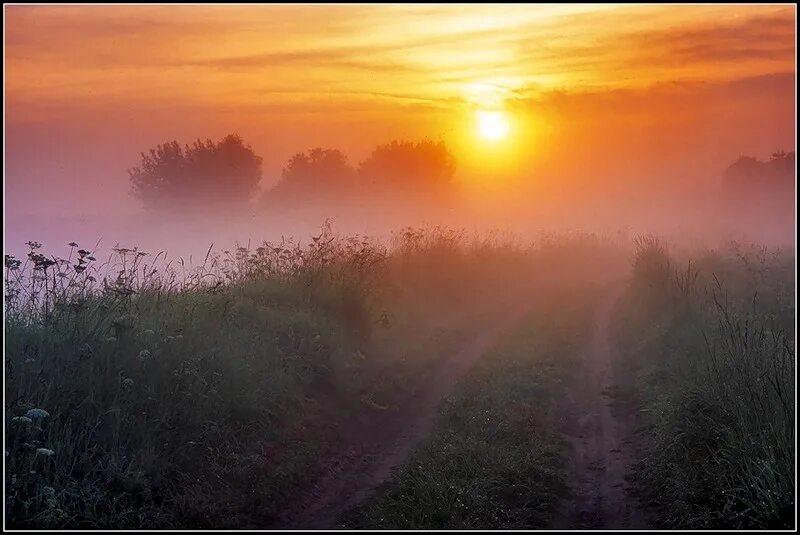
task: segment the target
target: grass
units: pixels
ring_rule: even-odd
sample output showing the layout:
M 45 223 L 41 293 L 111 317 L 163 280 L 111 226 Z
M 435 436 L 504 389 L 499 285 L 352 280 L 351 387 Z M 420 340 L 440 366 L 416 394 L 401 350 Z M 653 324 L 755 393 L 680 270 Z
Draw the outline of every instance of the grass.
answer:
M 621 366 L 636 373 L 638 395 L 643 403 L 641 436 L 642 460 L 635 475 L 638 492 L 656 511 L 657 527 L 691 529 L 726 528 L 791 528 L 794 523 L 794 426 L 795 416 L 794 393 L 795 354 L 794 350 L 793 259 L 789 253 L 733 243 L 727 250 L 696 252 L 696 260 L 685 269 L 675 269 L 683 260 L 672 258 L 664 243 L 652 237 L 640 240 L 631 285 L 619 308 L 616 325 L 619 346 L 625 350 Z
M 34 241 L 26 262 L 6 256 L 5 360 L 6 372 L 6 523 L 11 528 L 236 528 L 265 525 L 275 514 L 282 498 L 305 480 L 354 415 L 389 404 L 442 356 L 451 354 L 488 316 L 499 314 L 509 302 L 523 299 L 569 270 L 566 262 L 582 250 L 588 266 L 609 256 L 603 240 L 587 235 L 523 245 L 501 236 L 472 237 L 446 229 L 405 229 L 386 245 L 360 236 L 340 237 L 327 228 L 304 245 L 289 241 L 216 254 L 210 249 L 201 266 L 118 247 L 106 262 L 74 244 L 69 259 L 48 258 Z M 572 266 L 573 276 L 589 277 L 591 269 Z
M 434 432 L 372 500 L 350 515 L 349 526 L 361 529 L 511 529 L 548 527 L 556 504 L 565 491 L 564 464 L 568 446 L 559 431 L 558 404 L 563 394 L 563 384 L 577 363 L 588 334 L 595 288 L 576 285 L 538 295 L 533 312 L 500 343 L 482 358 L 443 406 Z
M 531 245 L 496 235 L 476 237 L 448 229 L 404 229 L 386 243 L 358 236 L 340 237 L 327 228 L 305 244 L 288 241 L 216 254 L 211 248 L 200 266 L 118 247 L 106 262 L 75 245 L 68 259 L 48 258 L 34 241 L 26 261 L 5 257 L 5 412 L 6 526 L 12 528 L 259 528 L 274 519 L 284 498 L 306 483 L 356 415 L 381 410 L 415 389 L 416 380 L 507 307 L 526 302 L 536 305 L 529 318 L 480 361 L 444 405 L 434 432 L 375 498 L 349 517 L 350 526 L 393 528 L 546 528 L 564 486 L 564 444 L 556 425 L 556 407 L 584 339 L 595 288 L 611 273 L 620 273 L 621 250 L 610 240 L 596 236 L 543 236 Z M 795 311 L 793 254 L 734 243 L 726 250 L 669 250 L 656 238 L 640 238 L 630 285 L 616 312 L 615 333 L 622 355 L 619 372 L 636 374 L 634 389 L 642 408 L 635 486 L 642 501 L 655 509 L 658 528 L 789 528 L 794 524 Z

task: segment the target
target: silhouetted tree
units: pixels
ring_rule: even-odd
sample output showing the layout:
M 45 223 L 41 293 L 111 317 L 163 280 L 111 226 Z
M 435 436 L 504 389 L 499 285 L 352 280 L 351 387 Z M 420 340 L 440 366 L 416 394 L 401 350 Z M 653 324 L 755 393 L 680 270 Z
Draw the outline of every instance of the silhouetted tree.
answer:
M 749 156 L 742 156 L 727 168 L 723 175 L 723 186 L 725 194 L 731 199 L 752 200 L 752 196 L 774 195 L 779 196 L 790 194 L 794 183 L 795 153 L 780 150 L 772 154 L 769 161 L 765 162 Z
M 426 140 L 421 142 L 397 141 L 377 147 L 359 166 L 358 172 L 364 186 L 369 190 L 394 193 L 418 195 L 424 197 L 443 194 L 450 190 L 456 166 L 455 160 L 444 143 Z
M 795 152 L 786 152 L 782 150 L 779 150 L 771 155 L 770 160 L 768 164 L 772 172 L 776 177 L 781 177 L 785 180 L 794 178 L 795 160 Z
M 246 202 L 256 189 L 262 173 L 262 159 L 236 135 L 228 135 L 216 144 L 210 140 L 203 142 L 199 140 L 183 148 L 175 141 L 160 144 L 146 154 L 142 152 L 140 165 L 129 170 L 132 192 L 148 209 L 166 209 L 183 206 L 200 206 L 229 205 Z
M 796 181 L 795 166 L 795 152 L 777 151 L 766 162 L 749 157 L 741 157 L 727 168 L 723 176 L 722 203 L 721 212 L 730 224 L 746 233 L 751 239 L 766 240 L 779 240 L 784 244 L 791 240 L 794 223 L 794 217 L 796 206 L 795 185 Z
M 266 194 L 265 199 L 274 199 L 309 200 L 313 199 L 330 200 L 344 197 L 353 192 L 355 184 L 355 171 L 348 163 L 345 155 L 340 150 L 315 148 L 306 152 L 298 153 L 291 158 L 282 172 L 282 178 L 274 188 Z

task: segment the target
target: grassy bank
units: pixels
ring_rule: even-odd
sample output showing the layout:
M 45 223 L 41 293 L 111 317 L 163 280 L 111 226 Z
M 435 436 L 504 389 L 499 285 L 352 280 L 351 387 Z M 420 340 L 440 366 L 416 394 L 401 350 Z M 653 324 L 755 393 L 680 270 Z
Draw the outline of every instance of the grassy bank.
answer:
M 657 511 L 657 528 L 790 528 L 794 522 L 794 388 L 795 356 L 794 261 L 792 252 L 768 251 L 763 248 L 733 244 L 725 250 L 668 253 L 666 245 L 654 238 L 640 241 L 630 287 L 619 308 L 616 320 L 617 342 L 623 353 L 621 374 L 631 371 L 638 377 L 634 389 L 642 404 L 640 438 L 643 459 L 637 470 L 636 486 L 641 497 Z
M 369 503 L 349 516 L 348 524 L 355 528 L 408 529 L 543 528 L 549 525 L 556 503 L 565 490 L 564 463 L 568 446 L 559 432 L 558 404 L 563 394 L 563 384 L 577 364 L 589 333 L 596 287 L 576 284 L 539 293 L 534 299 L 533 311 L 475 366 L 443 406 L 432 435 Z

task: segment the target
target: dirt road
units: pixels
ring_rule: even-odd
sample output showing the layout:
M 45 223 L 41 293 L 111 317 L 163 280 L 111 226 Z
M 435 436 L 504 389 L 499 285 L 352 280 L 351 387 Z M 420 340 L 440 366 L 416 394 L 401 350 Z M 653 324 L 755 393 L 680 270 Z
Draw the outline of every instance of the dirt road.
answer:
M 632 440 L 637 408 L 629 401 L 615 395 L 620 385 L 614 371 L 614 349 L 609 340 L 609 329 L 612 312 L 625 286 L 618 283 L 601 300 L 595 314 L 593 332 L 579 369 L 568 389 L 564 404 L 564 431 L 569 438 L 572 448 L 568 481 L 572 495 L 562 503 L 554 525 L 555 529 L 586 528 L 647 528 L 647 517 L 630 494 L 626 476 L 630 472 L 634 459 Z
M 340 527 L 339 520 L 342 514 L 363 502 L 375 488 L 390 477 L 392 469 L 404 462 L 415 444 L 428 434 L 439 404 L 452 390 L 458 381 L 487 350 L 503 331 L 512 326 L 520 319 L 524 310 L 509 311 L 505 319 L 476 336 L 450 358 L 438 364 L 424 382 L 414 391 L 385 411 L 371 411 L 352 424 L 344 435 L 347 439 L 336 455 L 326 460 L 323 475 L 307 488 L 291 498 L 273 524 L 275 529 L 319 529 Z

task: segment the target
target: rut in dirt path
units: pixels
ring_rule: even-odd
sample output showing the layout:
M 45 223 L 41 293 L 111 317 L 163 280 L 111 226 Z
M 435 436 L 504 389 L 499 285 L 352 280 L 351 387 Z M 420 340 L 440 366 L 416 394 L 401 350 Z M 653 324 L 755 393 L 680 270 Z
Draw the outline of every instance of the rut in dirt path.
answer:
M 646 528 L 648 523 L 646 514 L 632 496 L 626 478 L 635 460 L 633 437 L 637 409 L 635 404 L 616 395 L 623 383 L 628 384 L 629 378 L 620 377 L 615 373 L 614 360 L 617 354 L 609 339 L 610 323 L 613 309 L 624 289 L 623 284 L 616 284 L 601 300 L 596 311 L 591 339 L 576 375 L 568 389 L 564 405 L 564 428 L 572 446 L 568 480 L 571 496 L 562 502 L 554 527 L 562 529 L 573 528 Z
M 489 348 L 502 332 L 514 325 L 523 316 L 524 310 L 508 311 L 507 318 L 475 336 L 451 357 L 440 363 L 421 381 L 419 387 L 387 411 L 366 413 L 351 425 L 346 435 L 346 441 L 334 456 L 326 460 L 324 473 L 310 487 L 303 489 L 286 504 L 281 514 L 273 523 L 275 529 L 320 529 L 341 527 L 340 518 L 344 513 L 364 502 L 374 489 L 390 477 L 392 469 L 402 464 L 416 444 L 429 433 L 439 404 L 452 390 L 458 381 Z

